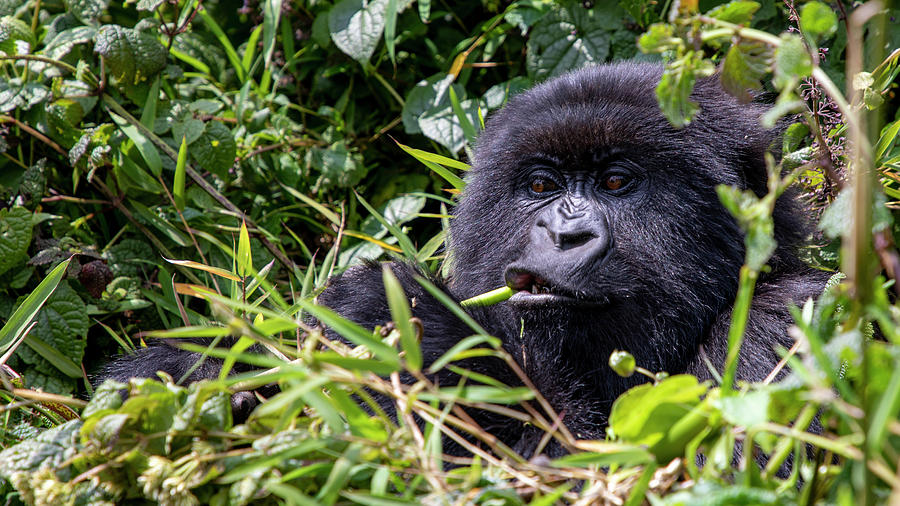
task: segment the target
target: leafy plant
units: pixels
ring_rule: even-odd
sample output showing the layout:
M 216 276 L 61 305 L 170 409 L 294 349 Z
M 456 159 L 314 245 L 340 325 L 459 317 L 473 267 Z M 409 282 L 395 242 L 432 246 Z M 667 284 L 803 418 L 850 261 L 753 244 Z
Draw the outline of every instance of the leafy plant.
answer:
M 897 492 L 898 353 L 893 210 L 900 191 L 896 85 L 900 40 L 875 5 L 756 2 L 689 2 L 551 3 L 538 1 L 430 3 L 389 0 L 323 2 L 151 0 L 128 3 L 0 1 L 0 315 L 0 418 L 0 489 L 12 503 L 157 501 L 166 504 L 262 502 L 396 504 L 432 502 L 492 504 L 614 503 L 791 503 L 877 501 Z M 504 385 L 460 367 L 458 360 L 485 353 L 518 366 L 480 326 L 431 367 L 452 367 L 468 380 L 460 385 L 434 385 L 423 375 L 417 327 L 399 287 L 384 273 L 395 326 L 365 330 L 309 301 L 329 276 L 356 262 L 397 254 L 432 271 L 444 268 L 443 244 L 454 196 L 462 189 L 471 144 L 490 112 L 533 83 L 584 64 L 634 57 L 663 59 L 667 70 L 658 91 L 661 109 L 675 126 L 686 126 L 697 111 L 689 96 L 696 78 L 718 71 L 730 92 L 747 100 L 769 91 L 776 97 L 766 124 L 788 123 L 778 164 L 772 159 L 769 194 L 761 197 L 722 187 L 719 194 L 747 233 L 747 255 L 732 327 L 732 358 L 720 385 L 698 384 L 695 378 L 640 369 L 641 357 L 614 356 L 616 369 L 653 378 L 622 396 L 613 408 L 608 441 L 577 441 L 558 418 L 508 408 L 521 402 L 553 412 L 522 374 L 523 388 Z M 795 309 L 797 346 L 784 352 L 791 376 L 777 384 L 735 385 L 732 373 L 755 280 L 771 254 L 771 202 L 798 179 L 812 208 L 822 212 L 820 246 L 808 250 L 813 264 L 841 269 L 828 293 Z M 160 337 L 230 339 L 228 347 L 183 345 L 227 364 L 220 380 L 180 386 L 176 377 L 91 387 L 91 375 L 107 358 Z M 476 406 L 540 427 L 572 452 L 564 458 L 526 460 L 462 417 L 456 406 Z M 243 425 L 233 425 L 228 397 L 272 384 L 281 386 Z M 353 346 L 329 340 L 303 323 L 308 313 L 340 332 Z M 471 450 L 467 460 L 444 455 L 442 440 Z M 259 371 L 226 376 L 237 360 L 254 364 Z M 397 416 L 388 416 L 371 393 L 392 399 Z M 763 469 L 752 458 L 760 450 L 771 456 Z

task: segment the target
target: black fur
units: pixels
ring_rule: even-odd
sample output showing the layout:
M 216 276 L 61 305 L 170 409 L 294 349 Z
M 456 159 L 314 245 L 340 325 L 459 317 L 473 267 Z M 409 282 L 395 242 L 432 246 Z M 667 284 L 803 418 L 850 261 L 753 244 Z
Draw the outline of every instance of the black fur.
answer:
M 537 283 L 549 287 L 551 295 L 534 297 L 523 293 L 514 300 L 471 313 L 490 332 L 497 336 L 578 438 L 601 438 L 613 399 L 641 379 L 619 377 L 606 364 L 613 349 L 629 350 L 646 369 L 711 377 L 704 356 L 720 371 L 724 363 L 731 310 L 744 253 L 743 234 L 716 197 L 716 185 L 734 185 L 764 194 L 767 182 L 763 155 L 779 134 L 759 127 L 763 104 L 742 104 L 722 90 L 715 77 L 699 81 L 692 96 L 702 110 L 688 127 L 674 130 L 662 116 L 653 93 L 662 69 L 650 64 L 623 63 L 583 69 L 541 85 L 515 98 L 491 119 L 478 141 L 473 168 L 451 226 L 452 275 L 438 285 L 458 301 L 510 283 L 521 289 Z M 780 198 L 774 216 L 778 248 L 757 285 L 739 365 L 739 379 L 763 380 L 778 362 L 775 347 L 790 347 L 788 301 L 799 303 L 820 293 L 828 275 L 805 266 L 794 254 L 805 235 L 806 223 L 793 197 Z M 318 301 L 370 329 L 391 319 L 383 294 L 381 267 L 370 264 L 352 268 L 332 280 Z M 414 315 L 424 323 L 423 349 L 427 364 L 472 331 L 412 280 L 416 272 L 404 263 L 391 264 L 409 297 L 415 299 Z M 163 345 L 143 350 L 140 357 L 113 363 L 109 376 L 119 379 L 163 369 L 177 378 L 196 357 Z M 527 454 L 538 442 L 536 433 L 516 423 L 486 416 L 478 420 L 506 443 Z M 517 380 L 506 368 L 488 361 L 467 365 L 512 384 Z M 611 190 L 602 186 L 605 175 L 625 175 L 624 189 Z M 216 375 L 215 363 L 198 370 L 191 379 Z M 546 191 L 537 193 L 530 189 L 536 178 Z M 557 455 L 563 449 L 551 446 L 547 451 Z

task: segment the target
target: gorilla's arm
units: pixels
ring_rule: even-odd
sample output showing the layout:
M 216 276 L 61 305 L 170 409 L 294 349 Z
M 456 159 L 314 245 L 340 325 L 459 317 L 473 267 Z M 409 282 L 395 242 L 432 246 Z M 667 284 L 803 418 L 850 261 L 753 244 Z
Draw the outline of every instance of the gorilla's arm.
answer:
M 455 302 L 460 302 L 441 281 L 420 273 L 411 265 L 400 262 L 390 262 L 389 266 L 403 288 L 413 316 L 421 320 L 424 329 L 421 347 L 425 367 L 431 364 L 462 339 L 477 332 L 460 319 L 440 301 L 431 295 L 415 278 L 420 277 L 425 278 Z M 379 325 L 383 326 L 392 319 L 383 284 L 383 264 L 368 263 L 352 267 L 342 274 L 329 280 L 327 288 L 318 296 L 317 303 L 330 308 L 343 317 L 369 330 Z M 498 359 L 486 359 L 479 361 L 466 361 L 464 366 L 504 382 L 513 381 L 512 376 L 502 374 L 506 369 L 505 365 L 498 370 Z M 489 311 L 482 308 L 468 308 L 467 313 L 493 335 L 500 335 Z M 455 384 L 458 379 L 455 375 L 445 374 L 438 377 L 451 380 Z M 334 339 L 341 337 L 328 329 L 325 333 Z
M 788 350 L 793 344 L 793 339 L 787 334 L 793 318 L 789 310 L 789 304 L 801 305 L 809 298 L 815 299 L 820 296 L 831 273 L 815 270 L 805 266 L 793 272 L 762 278 L 757 284 L 751 306 L 737 368 L 737 379 L 755 382 L 763 381 L 778 363 L 778 356 L 771 351 L 780 346 Z M 720 374 L 724 369 L 728 348 L 728 335 L 731 325 L 732 311 L 727 311 L 719 315 L 702 347 L 704 352 L 696 355 L 686 371 L 704 380 L 712 377 L 704 358 L 704 354 Z M 775 379 L 780 380 L 788 371 L 785 367 Z

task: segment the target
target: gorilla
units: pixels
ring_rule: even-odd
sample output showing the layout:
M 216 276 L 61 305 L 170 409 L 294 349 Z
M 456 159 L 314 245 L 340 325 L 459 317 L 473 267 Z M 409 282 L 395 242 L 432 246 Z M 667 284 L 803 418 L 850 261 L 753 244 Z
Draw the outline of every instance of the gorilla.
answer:
M 491 118 L 478 139 L 471 171 L 451 224 L 449 247 L 451 275 L 432 282 L 457 302 L 507 284 L 515 293 L 506 303 L 465 310 L 502 344 L 577 438 L 602 438 L 613 400 L 641 379 L 619 377 L 607 364 L 611 351 L 627 349 L 646 370 L 693 374 L 707 380 L 724 367 L 731 313 L 744 256 L 744 234 L 717 198 L 716 185 L 731 185 L 765 195 L 767 174 L 764 157 L 780 133 L 762 128 L 759 119 L 767 107 L 758 103 L 742 104 L 723 90 L 716 76 L 699 80 L 691 96 L 701 111 L 686 128 L 674 129 L 661 114 L 654 91 L 663 71 L 659 65 L 627 62 L 586 68 L 555 78 L 517 96 Z M 820 295 L 829 274 L 809 268 L 796 253 L 807 236 L 808 224 L 796 198 L 789 193 L 778 200 L 774 213 L 775 252 L 757 283 L 738 366 L 738 379 L 762 381 L 780 360 L 776 348 L 792 346 L 787 330 L 792 320 L 787 306 Z M 382 280 L 382 265 L 373 263 L 357 266 L 331 279 L 317 301 L 368 329 L 391 320 Z M 405 262 L 390 263 L 423 326 L 422 350 L 426 366 L 473 331 L 415 280 L 421 273 Z M 104 375 L 121 381 L 132 376 L 152 377 L 160 369 L 179 379 L 200 356 L 160 342 L 111 364 Z M 539 429 L 486 413 L 472 413 L 481 426 L 526 456 L 540 441 Z M 465 366 L 509 384 L 520 382 L 498 358 L 470 359 Z M 189 381 L 218 376 L 219 362 L 209 359 L 189 377 Z M 446 386 L 457 383 L 458 377 L 442 371 L 435 380 Z M 552 443 L 544 451 L 552 457 L 565 451 Z

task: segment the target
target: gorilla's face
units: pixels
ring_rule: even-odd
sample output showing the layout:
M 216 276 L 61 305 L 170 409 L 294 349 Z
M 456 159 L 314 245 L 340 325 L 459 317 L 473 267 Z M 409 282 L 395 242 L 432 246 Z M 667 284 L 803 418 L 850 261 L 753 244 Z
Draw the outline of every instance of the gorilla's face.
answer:
M 580 339 L 608 340 L 603 327 L 614 333 L 646 331 L 647 338 L 692 345 L 681 337 L 666 338 L 667 326 L 692 335 L 692 343 L 733 298 L 743 255 L 743 238 L 735 222 L 718 200 L 715 188 L 720 184 L 746 185 L 759 174 L 748 174 L 748 167 L 764 173 L 760 149 L 758 160 L 747 161 L 746 149 L 758 144 L 759 137 L 744 137 L 745 145 L 735 142 L 735 131 L 759 132 L 757 109 L 738 104 L 710 82 L 699 86 L 695 97 L 704 109 L 693 125 L 681 130 L 673 129 L 660 114 L 654 92 L 660 69 L 647 65 L 590 68 L 543 85 L 513 99 L 507 107 L 492 117 L 478 144 L 475 163 L 452 227 L 452 247 L 454 256 L 453 289 L 464 298 L 507 284 L 517 292 L 505 305 L 517 322 L 523 318 Z

